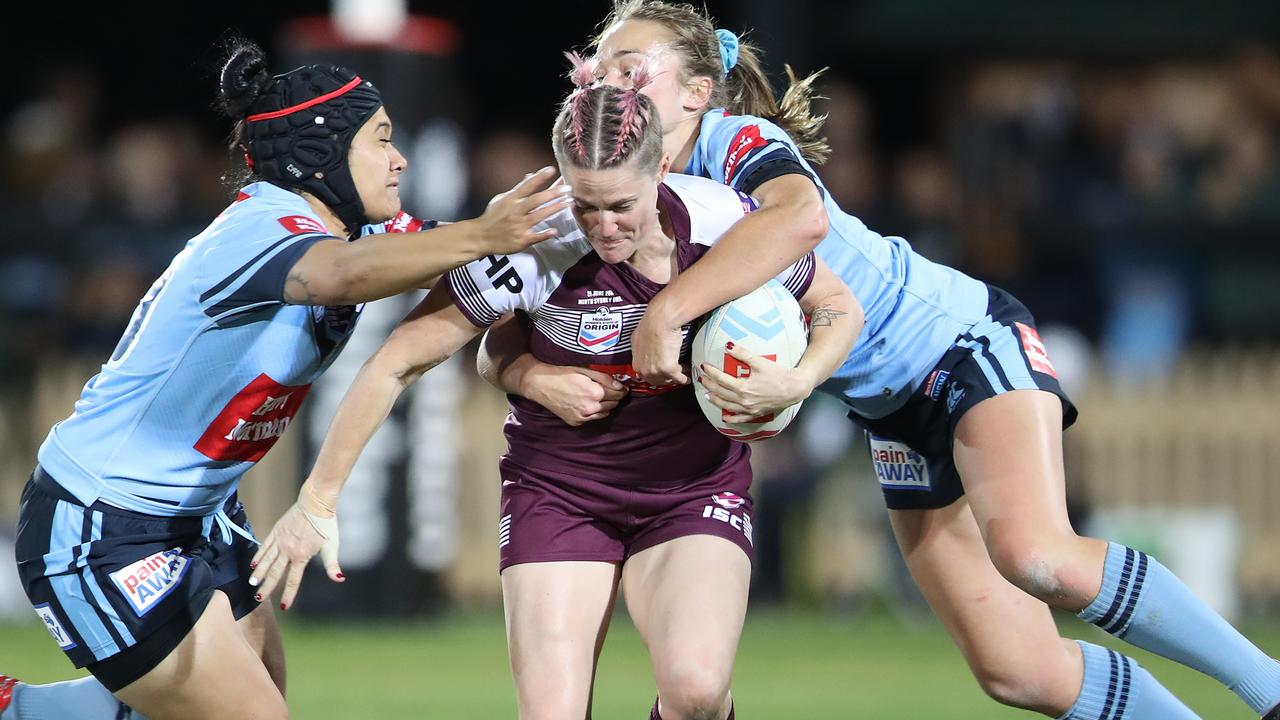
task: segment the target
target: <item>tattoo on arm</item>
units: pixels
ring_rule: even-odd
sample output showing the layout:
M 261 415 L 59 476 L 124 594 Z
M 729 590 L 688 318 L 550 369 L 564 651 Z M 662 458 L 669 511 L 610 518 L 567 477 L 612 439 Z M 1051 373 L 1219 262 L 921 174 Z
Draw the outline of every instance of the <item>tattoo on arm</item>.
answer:
M 291 271 L 286 279 L 284 287 L 284 298 L 287 303 L 303 305 L 315 305 L 319 303 L 316 295 L 311 292 L 308 281 L 299 271 Z
M 813 328 L 824 326 L 831 326 L 835 319 L 848 313 L 833 309 L 826 305 L 824 305 L 815 309 L 811 314 L 810 327 Z

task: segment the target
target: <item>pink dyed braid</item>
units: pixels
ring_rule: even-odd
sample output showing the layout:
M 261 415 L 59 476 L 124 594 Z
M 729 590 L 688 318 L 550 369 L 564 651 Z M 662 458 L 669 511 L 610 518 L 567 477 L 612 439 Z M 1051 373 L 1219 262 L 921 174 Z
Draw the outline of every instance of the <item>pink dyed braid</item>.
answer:
M 579 158 L 585 158 L 587 153 L 583 140 L 585 129 L 583 118 L 586 108 L 589 90 L 595 81 L 595 62 L 586 60 L 576 52 L 564 53 L 573 66 L 569 76 L 576 88 L 571 97 L 570 124 L 570 144 L 575 148 Z
M 618 133 L 613 150 L 605 164 L 608 165 L 621 156 L 630 140 L 640 138 L 650 119 L 644 104 L 640 102 L 640 91 L 653 81 L 654 75 L 651 64 L 647 59 L 632 71 L 632 88 L 622 91 L 617 105 L 620 115 L 618 127 Z

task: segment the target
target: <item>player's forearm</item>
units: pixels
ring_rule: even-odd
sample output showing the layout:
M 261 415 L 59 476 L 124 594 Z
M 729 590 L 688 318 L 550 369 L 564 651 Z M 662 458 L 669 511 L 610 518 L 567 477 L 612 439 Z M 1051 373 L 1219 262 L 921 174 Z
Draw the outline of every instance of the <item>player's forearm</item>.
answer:
M 508 315 L 490 327 L 484 336 L 477 352 L 477 371 L 486 382 L 504 392 L 517 395 L 526 395 L 524 383 L 529 370 L 540 363 L 529 351 L 526 339 L 513 316 Z
M 385 420 L 402 392 L 419 374 L 407 379 L 401 374 L 379 366 L 376 354 L 362 369 L 343 398 L 328 430 L 307 483 L 322 496 L 336 499 L 360 455 L 373 435 Z
M 808 386 L 805 396 L 839 369 L 848 356 L 863 326 L 863 314 L 857 301 L 846 291 L 823 299 L 810 311 L 810 334 L 807 348 L 796 368 Z
M 743 217 L 697 262 L 684 270 L 650 302 L 647 313 L 661 319 L 664 327 L 678 327 L 733 299 L 740 297 L 761 286 L 809 252 L 822 239 L 811 223 L 795 222 L 793 211 L 787 204 L 774 207 L 764 207 Z
M 347 298 L 343 304 L 367 301 L 398 294 L 407 290 L 430 286 L 441 274 L 488 254 L 473 221 L 462 221 L 422 232 L 406 233 L 379 233 L 362 238 L 350 244 L 339 271 Z

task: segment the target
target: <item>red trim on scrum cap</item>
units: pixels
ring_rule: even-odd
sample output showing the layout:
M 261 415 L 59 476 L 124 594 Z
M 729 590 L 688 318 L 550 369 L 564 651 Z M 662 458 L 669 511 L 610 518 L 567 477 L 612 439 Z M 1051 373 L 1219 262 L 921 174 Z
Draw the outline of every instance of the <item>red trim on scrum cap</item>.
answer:
M 347 92 L 362 82 L 361 76 L 356 76 L 345 85 L 335 90 L 302 103 L 291 106 L 280 110 L 252 115 L 246 118 L 246 122 L 251 122 L 282 117 L 303 109 L 322 103 Z

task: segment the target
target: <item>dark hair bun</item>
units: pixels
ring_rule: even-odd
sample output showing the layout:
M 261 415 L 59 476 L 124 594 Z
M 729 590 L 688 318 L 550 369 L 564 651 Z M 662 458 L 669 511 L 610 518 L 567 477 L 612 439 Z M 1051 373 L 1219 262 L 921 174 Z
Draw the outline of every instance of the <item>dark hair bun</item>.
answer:
M 271 77 L 267 69 L 265 53 L 259 46 L 247 41 L 242 41 L 231 48 L 221 73 L 218 103 L 223 111 L 230 117 L 237 120 L 243 118 L 256 99 L 271 81 Z

